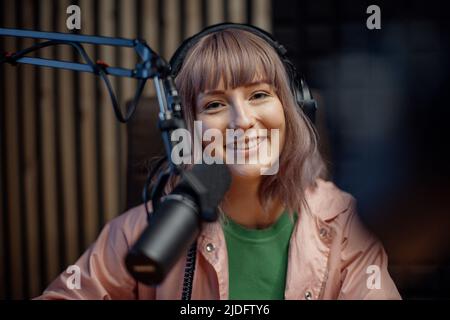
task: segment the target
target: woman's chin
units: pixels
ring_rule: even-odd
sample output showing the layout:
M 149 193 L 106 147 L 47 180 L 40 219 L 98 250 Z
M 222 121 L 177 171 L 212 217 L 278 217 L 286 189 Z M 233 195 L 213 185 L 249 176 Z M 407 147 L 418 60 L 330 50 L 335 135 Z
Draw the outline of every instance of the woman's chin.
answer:
M 261 177 L 265 167 L 259 164 L 234 164 L 232 165 L 228 165 L 229 168 L 233 176 L 233 177 L 247 179 L 254 179 L 259 178 Z

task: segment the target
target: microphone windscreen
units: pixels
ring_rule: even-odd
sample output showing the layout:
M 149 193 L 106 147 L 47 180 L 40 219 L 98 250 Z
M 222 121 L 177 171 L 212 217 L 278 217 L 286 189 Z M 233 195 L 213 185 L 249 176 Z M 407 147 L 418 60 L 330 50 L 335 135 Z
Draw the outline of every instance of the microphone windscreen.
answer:
M 205 196 L 206 205 L 209 207 L 216 207 L 220 203 L 231 184 L 231 175 L 228 167 L 224 164 L 196 164 L 192 168 L 175 189 L 174 193 L 181 191 L 188 192 L 190 188 L 187 188 L 186 178 L 199 189 L 204 188 L 203 193 Z

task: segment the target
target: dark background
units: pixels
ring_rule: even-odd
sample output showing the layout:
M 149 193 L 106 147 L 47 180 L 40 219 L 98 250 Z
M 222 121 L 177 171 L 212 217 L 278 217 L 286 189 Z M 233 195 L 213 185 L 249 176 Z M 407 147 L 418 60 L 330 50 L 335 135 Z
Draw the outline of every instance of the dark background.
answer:
M 389 255 L 390 271 L 403 297 L 407 299 L 450 298 L 450 183 L 448 130 L 450 14 L 443 1 L 393 1 L 307 0 L 187 1 L 179 0 L 165 1 L 60 1 L 2 0 L 0 4 L 0 26 L 64 32 L 66 4 L 79 4 L 85 14 L 81 33 L 145 38 L 154 49 L 168 58 L 183 38 L 209 24 L 224 21 L 249 22 L 267 29 L 285 46 L 319 101 L 318 127 L 323 151 L 328 161 L 332 179 L 339 187 L 355 196 L 361 217 L 368 227 L 381 238 Z M 35 296 L 94 240 L 104 223 L 139 202 L 146 158 L 161 146 L 148 131 L 153 115 L 145 107 L 139 108 L 137 117 L 127 126 L 119 126 L 112 116 L 110 104 L 102 87 L 89 76 L 24 67 L 0 66 L 0 224 L 0 299 L 20 299 Z M 130 63 L 133 56 L 119 50 L 104 51 L 91 48 L 91 54 L 112 64 Z M 366 7 L 376 3 L 381 9 L 381 30 L 366 29 Z M 123 103 L 130 99 L 134 84 L 121 80 L 114 83 Z M 0 39 L 0 50 L 14 51 L 26 43 Z M 73 53 L 59 49 L 46 53 L 51 57 L 75 58 Z
M 321 99 L 329 142 L 332 176 L 338 186 L 354 195 L 358 199 L 360 215 L 370 228 L 382 239 L 389 254 L 391 272 L 404 298 L 450 298 L 449 236 L 450 224 L 450 208 L 448 204 L 450 186 L 448 125 L 449 117 L 449 30 L 450 14 L 443 1 L 291 1 L 273 1 L 274 17 L 274 33 L 280 42 L 288 46 L 297 64 L 303 71 L 311 87 L 316 88 Z M 365 9 L 371 4 L 377 4 L 381 9 L 382 22 L 380 30 L 369 30 L 363 27 L 367 16 Z

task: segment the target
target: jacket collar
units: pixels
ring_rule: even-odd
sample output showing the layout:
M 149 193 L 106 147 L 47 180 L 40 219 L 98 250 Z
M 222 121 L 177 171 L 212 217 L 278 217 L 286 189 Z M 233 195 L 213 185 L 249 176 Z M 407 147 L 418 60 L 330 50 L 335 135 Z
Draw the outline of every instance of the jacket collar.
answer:
M 303 210 L 299 216 L 290 241 L 285 297 L 287 299 L 319 299 L 328 277 L 328 259 L 330 252 L 331 243 L 336 233 L 331 223 L 338 215 L 348 210 L 352 200 L 352 196 L 338 189 L 333 183 L 318 179 L 316 186 L 307 189 L 305 195 L 310 211 Z M 221 299 L 228 299 L 228 260 L 223 232 L 219 221 L 211 223 L 203 222 L 201 234 L 198 240 L 198 248 L 220 276 L 219 290 Z M 206 247 L 212 244 L 215 248 L 215 253 L 207 252 Z M 301 269 L 301 276 L 298 275 Z
M 305 192 L 306 201 L 312 214 L 319 220 L 323 222 L 329 222 L 335 218 L 340 214 L 347 211 L 353 199 L 351 195 L 340 190 L 331 182 L 318 179 L 315 186 L 308 188 Z

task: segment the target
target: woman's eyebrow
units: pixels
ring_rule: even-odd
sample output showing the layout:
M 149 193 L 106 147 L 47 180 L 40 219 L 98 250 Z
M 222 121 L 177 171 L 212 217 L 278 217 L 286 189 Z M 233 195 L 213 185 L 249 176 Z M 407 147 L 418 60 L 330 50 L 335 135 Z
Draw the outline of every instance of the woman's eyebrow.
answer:
M 251 83 L 245 84 L 244 87 L 251 87 L 263 84 L 270 85 L 272 85 L 266 80 L 259 80 L 261 81 L 256 81 Z
M 203 96 L 210 95 L 222 94 L 226 91 L 220 90 L 209 90 L 200 94 Z
M 242 86 L 246 88 L 263 84 L 270 85 L 272 85 L 266 80 L 259 80 L 261 81 L 257 81 L 245 84 L 245 85 Z M 223 90 L 209 90 L 201 94 L 203 96 L 211 95 L 222 94 L 226 92 Z

